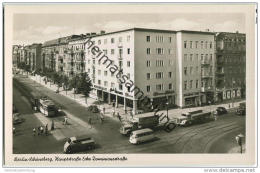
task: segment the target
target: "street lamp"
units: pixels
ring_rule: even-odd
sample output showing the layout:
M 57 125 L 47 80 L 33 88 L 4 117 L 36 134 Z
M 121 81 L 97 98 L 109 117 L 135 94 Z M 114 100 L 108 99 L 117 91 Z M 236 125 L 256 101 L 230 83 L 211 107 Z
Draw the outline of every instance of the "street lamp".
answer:
M 243 143 L 242 145 L 242 140 L 244 137 L 244 135 L 240 133 L 240 134 L 235 137 L 236 140 L 239 146 L 240 146 L 240 151 L 242 155 L 242 149 Z
M 169 119 L 168 114 L 168 107 L 169 103 L 167 102 L 166 101 L 167 109 L 167 119 Z

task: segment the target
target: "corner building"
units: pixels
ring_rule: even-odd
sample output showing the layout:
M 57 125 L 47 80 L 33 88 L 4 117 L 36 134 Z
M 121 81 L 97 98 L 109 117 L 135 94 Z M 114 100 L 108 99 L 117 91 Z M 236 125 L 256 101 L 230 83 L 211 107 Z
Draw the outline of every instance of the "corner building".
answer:
M 124 105 L 124 107 L 129 106 L 133 108 L 133 112 L 137 111 L 141 104 L 143 97 L 147 96 L 153 105 L 166 102 L 175 104 L 181 107 L 203 104 L 214 98 L 214 34 L 209 32 L 182 31 L 160 30 L 137 28 L 133 28 L 125 30 L 91 36 L 91 42 L 88 40 L 85 46 L 86 64 L 86 71 L 90 74 L 93 84 L 93 91 L 91 94 L 92 97 L 100 98 L 105 101 L 110 102 L 114 102 L 116 106 L 120 103 Z M 120 82 L 122 75 L 126 75 L 133 82 L 134 86 L 130 88 L 125 87 L 125 83 Z M 111 73 L 110 66 L 116 65 L 121 74 L 115 73 Z M 100 50 L 93 54 L 92 49 L 94 45 Z M 112 63 L 102 63 L 107 60 Z

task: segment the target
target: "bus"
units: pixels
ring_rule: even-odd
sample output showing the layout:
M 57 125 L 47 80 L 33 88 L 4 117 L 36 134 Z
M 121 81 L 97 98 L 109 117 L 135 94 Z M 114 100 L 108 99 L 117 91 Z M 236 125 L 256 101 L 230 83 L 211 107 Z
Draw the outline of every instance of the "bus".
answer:
M 46 116 L 55 116 L 55 115 L 57 111 L 57 109 L 54 103 L 52 103 L 54 102 L 50 100 L 45 97 L 44 98 L 40 98 L 38 104 L 39 111 Z

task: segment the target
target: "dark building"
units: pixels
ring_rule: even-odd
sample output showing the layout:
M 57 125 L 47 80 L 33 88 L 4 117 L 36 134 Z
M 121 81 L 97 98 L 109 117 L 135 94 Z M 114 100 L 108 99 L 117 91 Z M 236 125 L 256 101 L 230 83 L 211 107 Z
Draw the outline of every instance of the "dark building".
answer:
M 245 97 L 246 75 L 246 35 L 242 33 L 237 33 L 239 32 L 233 33 L 221 32 L 216 34 L 216 69 L 215 73 L 216 77 L 216 101 L 221 101 L 236 98 Z

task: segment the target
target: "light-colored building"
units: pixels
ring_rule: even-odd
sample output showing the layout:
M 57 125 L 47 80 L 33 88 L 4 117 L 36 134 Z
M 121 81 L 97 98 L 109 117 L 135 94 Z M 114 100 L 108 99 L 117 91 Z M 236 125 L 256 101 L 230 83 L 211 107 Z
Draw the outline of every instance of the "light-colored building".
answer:
M 91 36 L 91 40 L 87 41 L 85 46 L 86 56 L 86 70 L 92 78 L 94 89 L 92 94 L 109 102 L 114 101 L 116 105 L 120 103 L 126 106 L 133 107 L 133 113 L 142 105 L 144 97 L 149 98 L 150 103 L 154 105 L 162 104 L 175 104 L 182 107 L 201 104 L 213 99 L 214 95 L 214 33 L 206 32 L 184 31 L 158 30 L 150 29 L 134 28 L 115 32 L 102 34 Z M 115 73 L 111 73 L 114 71 L 114 66 L 118 67 Z

